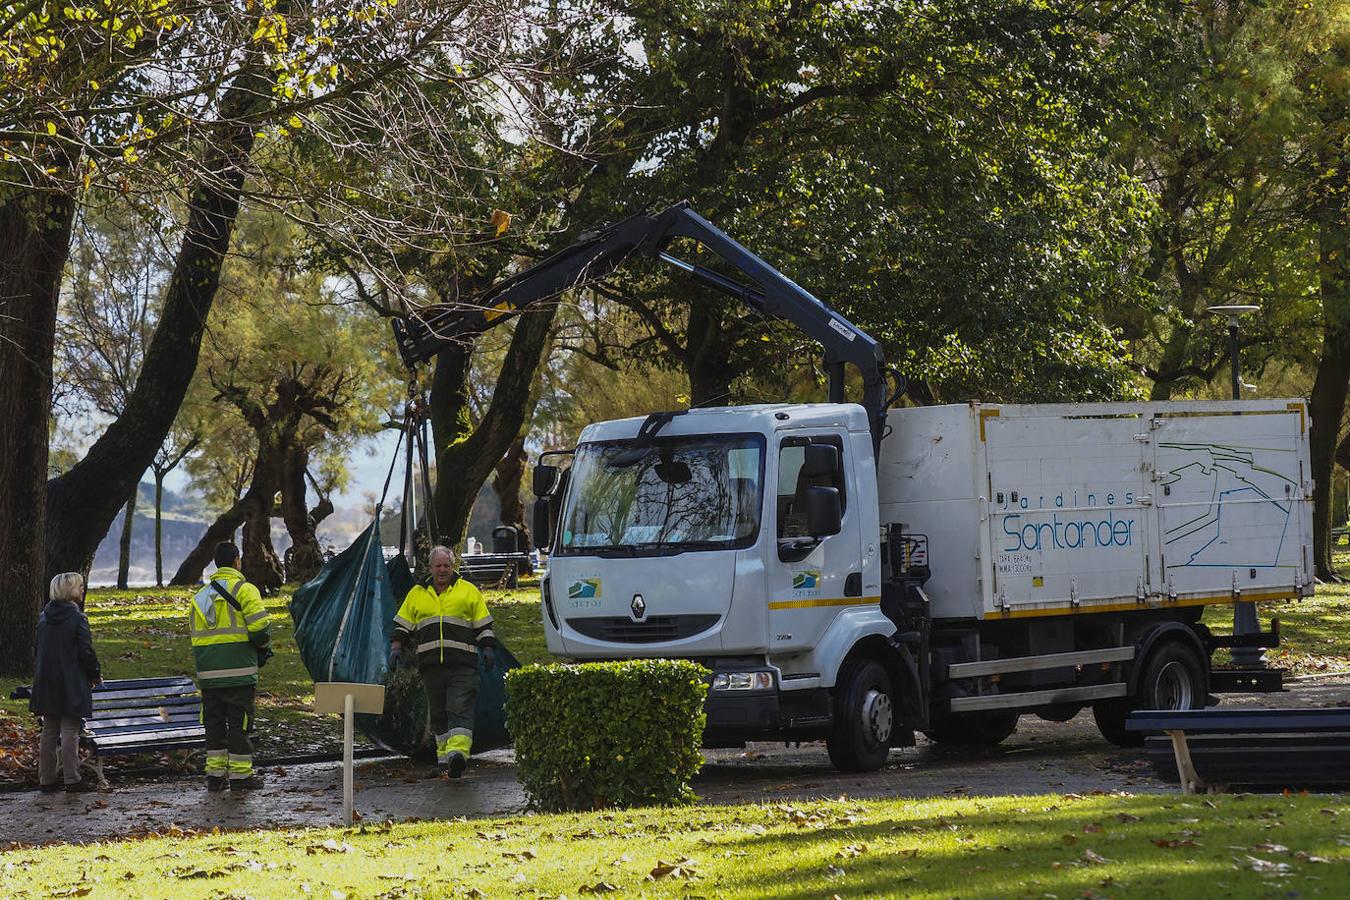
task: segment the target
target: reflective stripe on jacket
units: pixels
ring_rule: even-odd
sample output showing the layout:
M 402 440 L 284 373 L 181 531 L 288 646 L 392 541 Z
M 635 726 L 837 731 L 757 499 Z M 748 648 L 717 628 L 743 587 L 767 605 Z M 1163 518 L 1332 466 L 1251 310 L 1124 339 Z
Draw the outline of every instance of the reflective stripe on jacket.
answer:
M 476 648 L 495 645 L 491 617 L 480 592 L 472 583 L 457 576 L 443 592 L 437 594 L 432 584 L 418 584 L 410 590 L 394 619 L 395 628 L 392 639 L 406 646 L 416 645 L 419 665 L 442 664 L 477 666 Z
M 270 630 L 267 615 L 257 588 L 247 582 L 239 571 L 229 567 L 220 567 L 213 573 L 211 580 L 221 585 L 240 605 L 239 611 L 208 585 L 203 589 L 215 593 L 210 622 L 194 601 L 189 608 L 189 627 L 199 685 L 202 690 L 256 684 L 258 680 L 258 654 L 270 646 Z

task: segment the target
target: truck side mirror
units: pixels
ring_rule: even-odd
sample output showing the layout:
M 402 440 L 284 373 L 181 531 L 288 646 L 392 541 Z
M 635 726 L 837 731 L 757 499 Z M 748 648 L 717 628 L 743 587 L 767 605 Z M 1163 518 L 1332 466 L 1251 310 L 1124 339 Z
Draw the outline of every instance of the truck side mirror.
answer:
M 551 517 L 550 500 L 546 497 L 537 497 L 532 508 L 532 521 L 531 532 L 534 545 L 536 549 L 547 550 L 551 544 L 550 524 Z
M 806 519 L 807 531 L 812 537 L 821 538 L 838 534 L 842 528 L 842 512 L 838 489 L 832 487 L 813 486 L 806 488 Z M 829 446 L 830 451 L 836 449 Z
M 538 497 L 546 497 L 552 494 L 557 485 L 559 478 L 559 467 L 550 465 L 540 464 L 533 469 L 532 482 L 533 493 Z
M 841 471 L 840 458 L 840 452 L 838 448 L 829 444 L 812 443 L 805 446 L 801 474 L 810 477 L 832 477 Z

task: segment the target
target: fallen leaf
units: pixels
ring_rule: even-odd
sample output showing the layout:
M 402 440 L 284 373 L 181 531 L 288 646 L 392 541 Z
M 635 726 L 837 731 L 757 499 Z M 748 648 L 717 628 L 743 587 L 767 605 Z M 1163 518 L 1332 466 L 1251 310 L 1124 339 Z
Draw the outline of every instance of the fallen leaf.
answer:
M 656 866 L 650 871 L 649 876 L 656 881 L 669 877 L 689 880 L 697 878 L 698 874 L 694 867 L 695 862 L 686 858 L 682 858 L 673 863 L 658 859 Z
M 868 852 L 868 846 L 864 843 L 847 845 L 836 852 L 835 857 L 845 859 L 854 858 Z
M 615 892 L 620 889 L 616 886 L 603 880 L 591 885 L 581 885 L 578 889 L 580 894 L 597 894 Z
M 1097 865 L 1106 864 L 1111 861 L 1090 849 L 1085 849 L 1082 855 L 1082 859 L 1086 862 Z

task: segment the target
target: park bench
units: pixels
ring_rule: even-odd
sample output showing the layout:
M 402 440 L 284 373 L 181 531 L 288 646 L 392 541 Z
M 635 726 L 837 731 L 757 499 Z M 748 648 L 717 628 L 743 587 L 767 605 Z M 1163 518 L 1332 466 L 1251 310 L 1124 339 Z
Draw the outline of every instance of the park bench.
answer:
M 464 554 L 461 559 L 460 574 L 478 587 L 517 587 L 520 573 L 526 570 L 528 559 L 524 552 L 507 553 Z
M 1144 745 L 1156 771 L 1166 779 L 1179 781 L 1184 793 L 1221 792 L 1230 784 L 1261 785 L 1294 788 L 1313 786 L 1350 785 L 1350 708 L 1254 709 L 1214 709 L 1178 711 L 1137 711 L 1128 716 L 1126 729 L 1149 734 Z
M 205 746 L 204 728 L 201 722 L 201 697 L 193 680 L 184 676 L 163 677 L 106 681 L 93 690 L 93 717 L 85 721 L 82 743 L 90 750 L 90 762 L 100 784 L 106 784 L 102 766 L 103 757 L 197 749 Z

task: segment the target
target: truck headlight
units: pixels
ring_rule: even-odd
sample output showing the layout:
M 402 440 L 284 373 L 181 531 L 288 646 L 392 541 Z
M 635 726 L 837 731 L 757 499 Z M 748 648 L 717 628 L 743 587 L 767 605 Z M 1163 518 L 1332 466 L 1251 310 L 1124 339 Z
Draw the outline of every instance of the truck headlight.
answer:
M 773 674 L 767 671 L 755 671 L 753 672 L 730 672 L 716 673 L 712 681 L 712 691 L 732 691 L 772 689 L 774 685 Z

